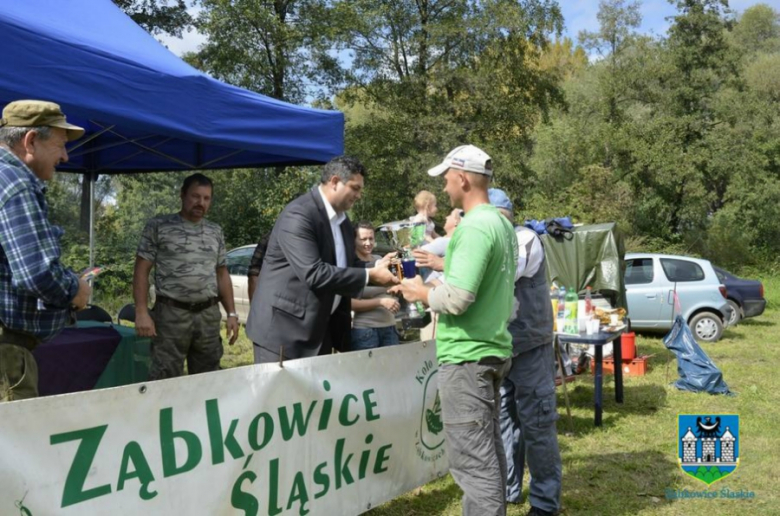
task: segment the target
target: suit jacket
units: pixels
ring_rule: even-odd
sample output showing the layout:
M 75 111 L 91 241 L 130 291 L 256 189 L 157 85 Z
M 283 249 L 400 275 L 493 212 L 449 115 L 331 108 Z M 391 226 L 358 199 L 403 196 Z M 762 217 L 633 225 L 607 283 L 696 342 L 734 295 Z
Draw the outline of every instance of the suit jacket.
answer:
M 351 323 L 350 298 L 358 296 L 366 284 L 366 263 L 358 260 L 355 254 L 353 228 L 348 218 L 341 224 L 348 268 L 336 268 L 335 243 L 325 207 L 317 186 L 289 203 L 276 221 L 265 256 L 257 289 L 253 297 L 246 326 L 246 333 L 253 342 L 276 353 L 284 346 L 284 358 L 297 358 L 317 355 L 323 341 L 329 341 L 338 350 L 348 349 Z M 343 296 L 336 311 L 331 313 L 336 294 Z

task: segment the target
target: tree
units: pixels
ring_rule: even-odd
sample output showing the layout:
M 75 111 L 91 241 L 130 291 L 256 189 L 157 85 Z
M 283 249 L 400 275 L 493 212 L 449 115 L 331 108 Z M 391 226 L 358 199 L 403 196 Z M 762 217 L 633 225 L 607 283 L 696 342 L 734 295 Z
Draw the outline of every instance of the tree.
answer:
M 557 39 L 550 45 L 543 50 L 539 59 L 539 65 L 542 69 L 549 70 L 555 70 L 558 76 L 564 81 L 570 79 L 574 76 L 582 71 L 588 64 L 588 58 L 582 46 L 578 45 L 575 47 L 573 41 L 569 38 Z
M 511 52 L 506 58 L 523 57 L 531 50 L 547 47 L 550 33 L 561 33 L 562 19 L 557 3 L 537 0 L 484 0 L 476 3 L 463 0 L 394 1 L 342 0 L 335 2 L 333 19 L 338 28 L 340 48 L 354 54 L 347 75 L 351 85 L 361 86 L 371 101 L 387 105 L 395 100 L 407 109 L 424 109 L 421 103 L 409 104 L 410 97 L 425 103 L 440 96 L 451 102 L 472 82 L 467 73 L 476 71 L 486 51 L 500 47 Z M 528 63 L 522 63 L 521 72 L 528 72 Z
M 136 23 L 152 34 L 166 33 L 175 36 L 181 36 L 182 31 L 191 25 L 192 20 L 187 11 L 185 0 L 113 0 L 115 4 L 131 17 Z
M 719 96 L 719 111 L 729 114 L 728 123 L 719 125 L 708 138 L 715 149 L 710 164 L 722 176 L 729 178 L 723 201 L 723 207 L 713 215 L 702 254 L 709 257 L 717 257 L 720 264 L 736 266 L 773 261 L 780 251 L 780 229 L 775 222 L 780 216 L 780 53 L 748 55 L 744 73 L 744 84 L 742 88 L 728 91 Z
M 660 211 L 658 202 L 650 203 L 640 216 L 649 217 L 654 210 L 658 216 L 642 219 L 647 221 L 655 219 L 656 235 L 674 239 L 688 234 L 697 235 L 707 226 L 708 217 L 722 207 L 729 177 L 710 165 L 715 148 L 709 138 L 719 125 L 726 123 L 725 112 L 718 109 L 718 96 L 729 88 L 739 86 L 739 76 L 736 55 L 729 46 L 725 35 L 731 26 L 726 2 L 721 0 L 684 0 L 677 2 L 679 13 L 675 17 L 663 47 L 662 62 L 654 80 L 654 87 L 648 90 L 647 101 L 652 110 L 640 124 L 633 127 L 635 163 L 633 177 L 637 188 L 648 192 L 647 200 L 662 200 Z
M 335 58 L 329 54 L 330 46 L 324 0 L 277 0 L 270 2 L 259 0 L 201 0 L 202 9 L 194 25 L 209 38 L 198 52 L 185 58 L 193 65 L 226 82 L 279 99 L 299 104 L 309 97 L 327 93 L 319 90 L 329 88 L 329 81 L 336 75 Z
M 580 42 L 585 49 L 597 52 L 604 60 L 594 65 L 599 71 L 598 77 L 600 88 L 601 108 L 607 131 L 604 140 L 604 166 L 611 166 L 613 159 L 613 135 L 617 134 L 622 124 L 624 104 L 627 100 L 628 90 L 631 78 L 627 72 L 631 71 L 630 51 L 637 38 L 635 30 L 641 23 L 640 2 L 636 1 L 628 3 L 624 0 L 601 0 L 597 17 L 599 21 L 599 30 L 595 32 L 582 31 L 579 35 Z
M 581 46 L 597 58 L 570 74 L 564 86 L 568 108 L 556 112 L 552 123 L 538 125 L 534 135 L 534 153 L 531 159 L 535 188 L 525 194 L 530 200 L 527 207 L 536 218 L 563 215 L 562 211 L 550 212 L 551 205 L 583 221 L 616 220 L 624 231 L 633 230 L 633 193 L 623 180 L 628 174 L 632 161 L 626 125 L 630 124 L 637 101 L 637 86 L 642 83 L 648 69 L 646 56 L 655 51 L 649 39 L 637 35 L 635 31 L 641 21 L 638 2 L 628 3 L 622 0 L 601 1 L 598 14 L 599 30 L 579 33 Z M 616 198 L 610 205 L 619 209 L 598 208 L 605 194 L 615 194 Z
M 734 28 L 733 35 L 735 43 L 748 53 L 765 52 L 770 53 L 780 51 L 780 13 L 766 4 L 757 4 L 746 9 L 739 18 Z
M 599 166 L 590 166 L 582 168 L 578 176 L 578 180 L 569 187 L 567 212 L 576 217 L 580 221 L 586 223 L 601 223 L 607 221 L 615 221 L 622 233 L 630 233 L 633 220 L 634 203 L 632 187 L 628 183 L 615 179 L 613 171 Z
M 639 11 L 642 3 L 637 0 L 630 2 L 623 0 L 600 0 L 597 16 L 599 23 L 599 30 L 595 32 L 582 31 L 578 34 L 580 42 L 585 48 L 598 52 L 602 57 L 616 61 L 623 50 L 635 36 L 634 30 L 641 24 L 641 15 Z
M 387 220 L 411 212 L 411 199 L 419 188 L 441 191 L 440 182 L 432 181 L 423 173 L 452 148 L 465 142 L 483 146 L 493 158 L 498 171 L 497 184 L 515 192 L 526 186 L 528 175 L 524 163 L 529 149 L 531 128 L 555 106 L 564 102 L 559 87 L 560 68 L 540 66 L 540 56 L 547 47 L 551 34 L 560 32 L 562 20 L 558 6 L 554 2 L 493 0 L 477 2 L 462 0 L 400 1 L 347 0 L 334 3 L 334 10 L 340 51 L 353 53 L 344 75 L 350 86 L 339 95 L 338 104 L 342 109 L 357 105 L 362 113 L 359 126 L 353 117 L 347 127 L 347 150 L 364 158 L 371 172 L 361 210 Z
M 89 191 L 89 181 L 84 175 L 71 173 L 58 173 L 48 187 L 47 196 L 49 203 L 58 209 L 52 211 L 52 219 L 54 223 L 62 227 L 65 231 L 63 245 L 87 245 L 89 240 L 89 210 L 91 196 L 86 198 L 86 202 L 80 204 L 83 190 Z M 95 197 L 93 207 L 96 220 L 104 213 L 105 201 L 111 196 L 111 182 L 109 177 L 103 176 L 95 183 Z

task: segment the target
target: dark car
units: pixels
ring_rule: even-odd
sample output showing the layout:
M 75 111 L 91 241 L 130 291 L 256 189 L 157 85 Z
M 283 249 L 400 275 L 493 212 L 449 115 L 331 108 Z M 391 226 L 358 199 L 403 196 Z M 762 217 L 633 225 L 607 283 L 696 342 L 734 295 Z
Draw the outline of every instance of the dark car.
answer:
M 760 281 L 740 278 L 718 267 L 714 267 L 717 276 L 721 282 L 726 288 L 727 292 L 727 301 L 732 306 L 733 310 L 730 321 L 730 326 L 736 325 L 742 318 L 755 317 L 760 315 L 764 312 L 766 305 L 766 301 L 764 297 L 764 289 L 763 285 Z

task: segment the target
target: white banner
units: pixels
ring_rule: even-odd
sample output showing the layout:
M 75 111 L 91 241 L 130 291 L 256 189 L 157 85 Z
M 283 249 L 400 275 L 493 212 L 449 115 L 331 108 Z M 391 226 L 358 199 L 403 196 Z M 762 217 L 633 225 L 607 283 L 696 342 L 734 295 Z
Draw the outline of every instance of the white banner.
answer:
M 342 515 L 359 514 L 448 472 L 436 379 L 437 368 L 434 343 L 414 343 L 387 348 L 290 361 L 280 368 L 278 364 L 266 364 L 125 387 L 0 404 L 0 515 L 151 515 L 158 514 L 219 515 L 270 515 L 287 514 Z

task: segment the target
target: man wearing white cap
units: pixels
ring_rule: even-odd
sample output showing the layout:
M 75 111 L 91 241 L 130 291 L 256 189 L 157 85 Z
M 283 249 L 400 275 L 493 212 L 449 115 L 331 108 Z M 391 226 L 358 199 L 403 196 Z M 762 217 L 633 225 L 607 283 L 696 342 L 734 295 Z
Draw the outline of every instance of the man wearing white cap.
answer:
M 404 280 L 395 290 L 400 291 L 409 302 L 421 301 L 440 314 L 437 329 L 438 378 L 446 445 L 452 476 L 464 492 L 462 506 L 464 515 L 505 515 L 506 463 L 498 419 L 500 386 L 511 365 L 512 340 L 507 328 L 513 305 L 513 290 L 518 250 L 512 225 L 488 202 L 488 187 L 493 174 L 491 159 L 484 151 L 470 144 L 452 150 L 442 163 L 427 172 L 432 176 L 443 176 L 446 182 L 444 189 L 449 196 L 453 207 L 461 207 L 465 213 L 447 248 L 444 267 L 445 283 L 435 287 L 423 283 L 419 277 Z
M 56 336 L 70 320 L 72 308 L 84 308 L 91 292 L 89 285 L 61 264 L 60 239 L 64 231 L 48 222 L 44 182 L 53 179 L 57 165 L 68 160 L 65 144 L 82 136 L 85 129 L 68 123 L 58 104 L 50 102 L 31 100 L 10 102 L 4 109 L 0 121 L 0 402 L 36 397 L 38 393 L 38 369 L 31 351 L 39 344 Z

